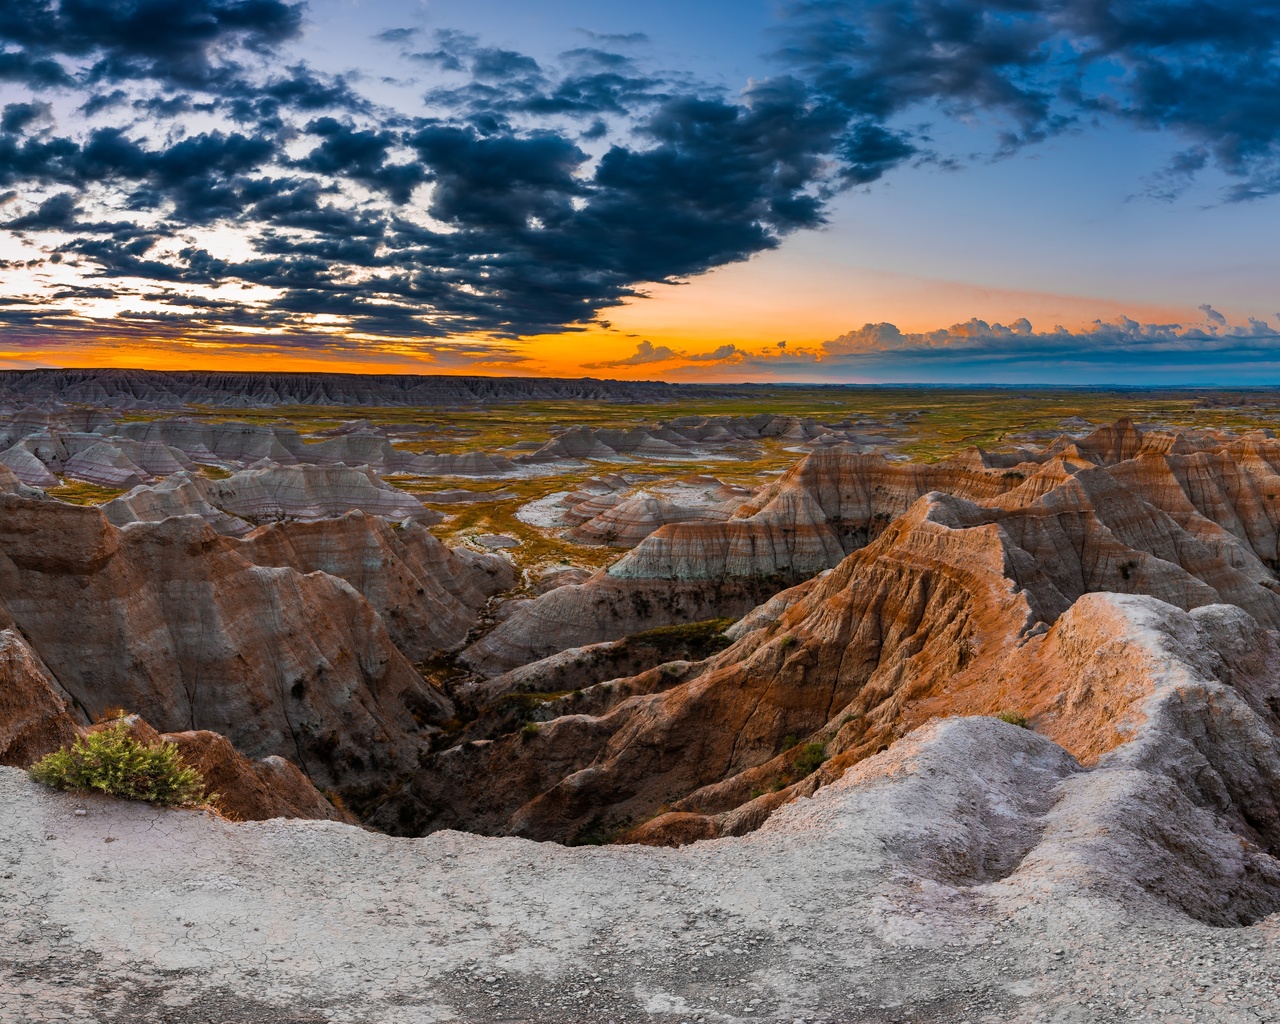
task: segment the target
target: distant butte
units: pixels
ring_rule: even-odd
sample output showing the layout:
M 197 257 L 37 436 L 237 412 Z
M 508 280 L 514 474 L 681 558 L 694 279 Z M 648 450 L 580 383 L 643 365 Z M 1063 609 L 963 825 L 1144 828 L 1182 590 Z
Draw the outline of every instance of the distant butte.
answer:
M 535 401 L 588 400 L 602 402 L 634 403 L 755 393 L 759 387 L 679 385 L 650 381 L 435 375 L 324 373 L 246 373 L 211 371 L 162 371 L 123 369 L 68 369 L 0 370 L 0 402 L 87 404 L 107 407 L 176 410 L 189 405 L 231 408 L 262 408 L 283 405 L 390 407 L 431 407 Z

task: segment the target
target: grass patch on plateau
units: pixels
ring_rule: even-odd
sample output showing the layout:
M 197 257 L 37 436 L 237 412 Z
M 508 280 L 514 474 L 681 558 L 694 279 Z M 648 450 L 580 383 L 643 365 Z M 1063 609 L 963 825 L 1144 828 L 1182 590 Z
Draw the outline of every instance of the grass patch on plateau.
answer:
M 65 502 L 78 505 L 100 505 L 126 493 L 126 489 L 107 487 L 76 481 L 70 481 L 46 490 L 46 494 Z

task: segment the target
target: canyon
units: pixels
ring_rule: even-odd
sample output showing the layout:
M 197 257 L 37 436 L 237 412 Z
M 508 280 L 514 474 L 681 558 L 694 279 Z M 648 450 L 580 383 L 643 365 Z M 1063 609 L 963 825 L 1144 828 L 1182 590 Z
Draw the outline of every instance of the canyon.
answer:
M 1169 396 L 1104 396 L 1078 410 L 1052 393 L 971 443 L 971 395 L 798 392 L 753 413 L 735 392 L 598 382 L 255 378 L 251 387 L 229 376 L 44 370 L 0 379 L 0 743 L 1 992 L 30 1019 L 419 1021 L 1024 1020 L 1272 1020 L 1280 931 L 1280 442 L 1268 428 L 1278 412 L 1248 393 L 1233 405 L 1156 407 Z M 216 812 L 165 810 L 41 788 L 19 769 L 122 716 L 136 737 L 174 743 L 220 796 Z M 636 417 L 637 402 L 703 405 Z M 1136 417 L 1082 415 L 1125 400 Z M 98 996 L 101 978 L 136 979 Z

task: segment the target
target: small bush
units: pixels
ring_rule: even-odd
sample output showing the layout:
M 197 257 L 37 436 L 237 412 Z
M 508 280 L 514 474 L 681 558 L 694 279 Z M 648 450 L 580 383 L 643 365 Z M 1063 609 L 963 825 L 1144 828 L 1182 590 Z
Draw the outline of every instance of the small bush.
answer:
M 780 640 L 778 644 L 779 650 L 785 651 L 797 645 L 798 641 L 794 635 L 790 634 L 785 634 Z
M 64 790 L 95 790 L 117 797 L 173 807 L 196 807 L 214 799 L 205 795 L 205 784 L 201 774 L 183 761 L 176 745 L 167 742 L 151 747 L 131 737 L 127 722 L 119 720 L 109 728 L 77 739 L 72 745 L 47 755 L 28 770 L 36 781 Z
M 1030 727 L 1027 717 L 1020 712 L 1012 711 L 1003 711 L 996 716 L 1002 721 L 1025 729 Z
M 814 742 L 805 745 L 793 763 L 793 767 L 800 778 L 806 777 L 814 772 L 825 762 L 826 758 L 823 744 Z
M 521 730 L 521 736 L 526 739 L 537 736 L 539 729 L 539 723 L 530 721 L 525 724 Z
M 782 739 L 782 748 L 784 751 L 794 748 L 798 743 L 797 736 L 789 734 Z

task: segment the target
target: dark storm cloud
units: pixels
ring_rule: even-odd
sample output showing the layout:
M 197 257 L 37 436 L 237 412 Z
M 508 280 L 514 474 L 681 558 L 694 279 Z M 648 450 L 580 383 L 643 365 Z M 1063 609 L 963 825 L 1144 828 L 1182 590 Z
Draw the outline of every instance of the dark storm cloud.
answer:
M 4 222 L 0 225 L 10 230 L 41 230 L 64 229 L 74 224 L 80 212 L 77 202 L 77 197 L 72 193 L 59 193 L 44 200 L 36 210 Z
M 270 0 L 6 0 L 0 8 L 0 43 L 26 60 L 30 69 L 24 80 L 34 85 L 69 84 L 50 80 L 50 66 L 60 68 L 59 57 L 91 60 L 90 78 L 103 82 L 145 78 L 186 85 L 205 84 L 218 73 L 219 65 L 213 54 L 220 47 L 231 43 L 251 50 L 263 51 L 299 33 L 302 21 L 302 5 Z
M 217 92 L 217 103 L 226 108 L 230 117 L 240 123 L 258 123 L 267 128 L 280 129 L 285 127 L 284 115 L 291 111 L 313 113 L 325 110 L 339 110 L 352 113 L 368 113 L 373 106 L 357 93 L 345 77 L 320 75 L 305 65 L 299 64 L 287 69 L 288 74 L 270 78 L 264 82 L 254 82 L 244 78 L 238 78 L 223 85 Z
M 0 133 L 22 134 L 29 126 L 47 119 L 51 119 L 52 109 L 50 104 L 42 102 L 8 103 L 0 113 Z
M 565 68 L 552 72 L 526 56 L 512 51 L 483 47 L 476 36 L 445 30 L 434 33 L 435 49 L 410 55 L 443 71 L 462 73 L 468 77 L 465 83 L 432 89 L 426 98 L 429 105 L 476 115 L 596 116 L 602 114 L 624 115 L 670 95 L 663 78 L 640 73 L 631 58 L 596 48 L 577 48 L 560 55 Z
M 384 191 L 393 202 L 400 204 L 408 202 L 414 188 L 424 180 L 426 175 L 422 165 L 415 163 L 388 163 L 388 153 L 399 140 L 395 133 L 385 130 L 361 130 L 330 117 L 316 119 L 305 127 L 306 132 L 321 139 L 321 143 L 296 165 L 300 168 L 331 177 L 346 177 L 373 189 Z
M 243 175 L 271 161 L 277 153 L 275 140 L 217 131 L 192 136 L 163 148 L 151 148 L 117 128 L 102 128 L 92 131 L 83 143 L 64 137 L 21 139 L 10 133 L 0 134 L 0 184 L 21 183 L 58 184 L 81 188 L 104 182 L 119 183 L 127 189 L 130 206 L 138 210 L 171 206 L 175 218 L 194 225 L 237 214 L 243 206 Z
M 1173 130 L 1192 143 L 1157 180 L 1153 192 L 1174 196 L 1191 176 L 1211 162 L 1239 180 L 1227 198 L 1252 198 L 1280 189 L 1280 5 L 1242 0 L 902 0 L 796 0 L 790 4 L 780 55 L 855 120 L 882 123 L 908 110 L 931 107 L 945 115 L 998 114 L 1006 123 L 998 145 L 1006 152 L 1096 117 L 1119 118 L 1147 128 Z
M 19 82 L 38 88 L 66 87 L 74 85 L 75 81 L 62 65 L 52 58 L 36 57 L 22 51 L 0 50 L 0 81 Z

